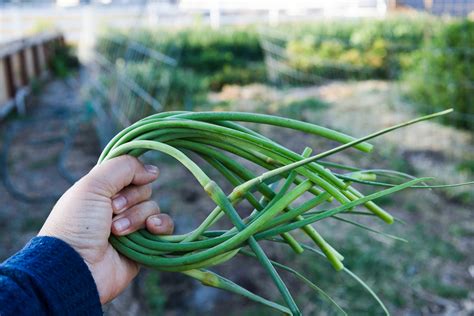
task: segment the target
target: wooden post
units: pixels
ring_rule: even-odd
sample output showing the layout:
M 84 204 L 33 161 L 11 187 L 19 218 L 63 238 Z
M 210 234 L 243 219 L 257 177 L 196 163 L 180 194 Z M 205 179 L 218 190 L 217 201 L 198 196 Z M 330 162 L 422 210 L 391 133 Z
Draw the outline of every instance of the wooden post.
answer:
M 6 115 L 16 106 L 17 110 L 20 114 L 24 112 L 24 102 L 25 98 L 29 92 L 29 89 L 25 89 L 30 84 L 33 77 L 41 78 L 43 70 L 47 70 L 42 66 L 49 67 L 49 61 L 53 58 L 55 52 L 53 48 L 60 45 L 64 45 L 64 38 L 62 35 L 54 36 L 45 36 L 14 41 L 10 43 L 10 47 L 3 47 L 0 50 L 0 83 L 1 87 L 0 92 L 0 119 Z M 31 60 L 29 55 L 28 50 L 31 50 Z
M 5 70 L 5 80 L 6 84 L 7 94 L 9 98 L 14 98 L 16 90 L 14 82 L 13 74 L 12 59 L 12 55 L 8 55 L 3 59 Z
M 39 52 L 38 47 L 37 45 L 33 45 L 32 48 L 33 62 L 35 75 L 38 76 L 40 76 L 41 72 L 41 67 L 39 57 Z
M 19 51 L 20 65 L 20 70 L 21 82 L 22 86 L 27 86 L 29 81 L 28 79 L 27 66 L 25 53 L 25 49 L 24 47 Z
M 49 43 L 46 41 L 40 44 L 43 51 L 44 59 L 46 68 L 48 67 L 49 61 Z

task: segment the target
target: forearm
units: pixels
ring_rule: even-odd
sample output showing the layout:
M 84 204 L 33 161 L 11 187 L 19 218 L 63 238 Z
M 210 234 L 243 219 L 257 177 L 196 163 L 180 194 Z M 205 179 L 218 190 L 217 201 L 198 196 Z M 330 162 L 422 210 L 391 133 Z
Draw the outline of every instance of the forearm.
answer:
M 36 237 L 19 252 L 0 265 L 0 315 L 101 315 L 102 311 L 96 286 L 89 270 L 84 261 L 75 250 L 61 240 L 50 237 Z

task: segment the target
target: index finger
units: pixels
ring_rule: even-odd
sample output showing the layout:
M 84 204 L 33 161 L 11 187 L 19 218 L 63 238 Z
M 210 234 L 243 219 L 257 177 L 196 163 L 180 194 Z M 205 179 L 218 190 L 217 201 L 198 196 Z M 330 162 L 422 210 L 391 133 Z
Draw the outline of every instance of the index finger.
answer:
M 144 165 L 135 157 L 128 155 L 123 155 L 125 156 L 116 157 L 106 161 L 94 167 L 85 178 L 87 178 L 91 181 L 100 183 L 107 196 L 111 197 L 130 184 L 139 185 L 144 185 L 156 180 L 159 174 L 159 171 L 157 167 L 153 165 Z

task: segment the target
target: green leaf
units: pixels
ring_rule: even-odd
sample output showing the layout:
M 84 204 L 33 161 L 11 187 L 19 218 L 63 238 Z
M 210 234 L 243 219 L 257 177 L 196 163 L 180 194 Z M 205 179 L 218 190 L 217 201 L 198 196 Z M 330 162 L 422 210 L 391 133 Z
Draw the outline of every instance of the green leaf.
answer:
M 233 282 L 211 271 L 204 269 L 198 270 L 191 270 L 180 272 L 186 275 L 200 281 L 203 285 L 221 289 L 249 298 L 249 299 L 274 309 L 289 315 L 291 315 L 290 310 L 286 307 L 255 294 Z

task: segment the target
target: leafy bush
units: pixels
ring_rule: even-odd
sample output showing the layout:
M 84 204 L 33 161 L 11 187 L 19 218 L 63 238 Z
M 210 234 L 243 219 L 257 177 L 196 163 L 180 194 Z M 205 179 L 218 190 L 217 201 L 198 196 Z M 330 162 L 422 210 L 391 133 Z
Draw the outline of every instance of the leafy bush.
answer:
M 266 73 L 264 65 L 260 63 L 256 63 L 254 64 L 250 64 L 245 67 L 239 67 L 227 65 L 225 66 L 219 71 L 210 75 L 207 80 L 211 90 L 221 90 L 224 85 L 233 84 L 244 85 L 256 82 L 264 82 L 266 78 Z
M 218 30 L 213 30 L 208 28 L 192 29 L 188 29 L 175 33 L 175 37 L 170 40 L 181 42 L 181 46 L 182 53 L 180 57 L 180 65 L 184 67 L 192 69 L 197 72 L 207 74 L 212 74 L 221 71 L 226 67 L 245 67 L 253 63 L 263 61 L 263 53 L 260 47 L 259 42 L 258 35 L 255 29 L 250 27 L 244 28 L 232 28 L 225 28 Z
M 289 60 L 289 65 L 298 70 L 328 79 L 369 79 L 373 78 L 390 79 L 396 78 L 400 75 L 401 65 L 410 61 L 411 56 L 409 53 L 418 49 L 423 41 L 425 30 L 434 24 L 434 20 L 427 18 L 412 19 L 400 17 L 381 21 L 375 20 L 336 22 L 313 24 L 304 24 L 294 27 L 288 36 L 290 39 L 285 47 Z
M 152 97 L 165 106 L 163 110 L 180 109 L 192 107 L 192 103 L 202 100 L 208 90 L 208 85 L 202 77 L 197 75 L 192 71 L 184 69 L 170 69 L 165 67 L 159 68 L 151 62 L 141 62 L 136 63 L 128 63 L 126 67 L 118 71 L 121 72 L 143 89 Z M 135 104 L 140 103 L 145 107 L 146 103 L 145 101 L 136 96 Z M 148 115 L 152 112 L 141 114 Z M 150 111 L 153 110 L 148 107 Z
M 69 45 L 55 44 L 52 48 L 53 50 L 52 55 L 55 57 L 50 60 L 50 68 L 55 76 L 62 78 L 67 77 L 71 72 L 76 70 L 79 68 L 80 64 L 73 47 Z
M 118 59 L 127 59 L 127 54 L 135 58 L 128 60 L 130 64 L 144 62 L 136 59 L 136 55 L 127 53 L 127 39 L 130 38 L 146 47 L 155 49 L 177 59 L 179 63 L 177 73 L 172 75 L 170 96 L 174 105 L 184 106 L 184 97 L 194 99 L 194 93 L 198 93 L 198 99 L 200 93 L 209 89 L 214 90 L 220 90 L 225 84 L 247 84 L 255 82 L 261 82 L 265 80 L 265 68 L 263 62 L 263 53 L 259 45 L 258 34 L 253 27 L 230 27 L 217 30 L 201 27 L 202 28 L 184 29 L 176 31 L 166 30 L 152 30 L 144 29 L 130 33 L 122 33 L 117 30 L 109 30 L 98 43 L 97 50 L 106 57 L 114 62 Z M 160 67 L 150 67 L 148 63 L 149 71 L 142 67 L 142 74 L 149 72 L 146 76 L 150 79 L 160 77 Z M 135 66 L 128 67 L 137 70 Z
M 398 17 L 382 20 L 334 21 L 316 23 L 282 24 L 275 32 L 282 34 L 281 39 L 274 39 L 283 48 L 287 58 L 285 62 L 294 69 L 327 79 L 395 79 L 402 78 L 407 81 L 410 88 L 409 96 L 417 103 L 423 104 L 423 112 L 453 106 L 461 113 L 473 115 L 473 106 L 470 99 L 473 91 L 473 53 L 472 22 L 448 22 L 438 19 L 417 16 L 417 18 Z M 115 62 L 117 58 L 127 60 L 126 42 L 128 38 L 176 58 L 179 63 L 175 74 L 170 75 L 171 86 L 168 98 L 174 109 L 195 103 L 209 90 L 219 90 L 226 84 L 246 84 L 266 81 L 264 54 L 259 42 L 259 34 L 254 26 L 241 27 L 225 27 L 218 30 L 203 27 L 174 30 L 139 30 L 132 33 L 109 32 L 99 42 L 98 51 Z M 133 71 L 140 71 L 139 81 L 151 85 L 156 96 L 162 94 L 159 87 L 162 70 L 155 65 L 127 67 Z M 145 63 L 137 58 L 129 63 Z
M 360 79 L 381 78 L 386 79 L 398 77 L 402 65 L 411 62 L 411 52 L 420 47 L 427 26 L 431 27 L 435 21 L 428 18 L 414 19 L 400 17 L 386 20 L 336 21 L 331 22 L 287 24 L 281 25 L 276 31 L 284 35 L 284 40 L 280 43 L 288 56 L 287 63 L 297 70 L 330 79 Z M 124 34 L 117 31 L 109 31 L 105 37 L 115 39 L 115 44 L 99 40 L 99 49 L 105 56 L 127 56 L 126 48 L 117 39 L 125 40 L 131 38 L 147 47 L 154 48 L 179 60 L 179 67 L 193 72 L 204 79 L 211 90 L 218 90 L 227 84 L 243 84 L 265 81 L 266 77 L 264 69 L 264 53 L 259 42 L 259 34 L 254 26 L 245 27 L 226 27 L 216 30 L 205 27 L 189 28 L 174 31 L 168 30 L 152 30 L 144 29 Z
M 459 126 L 473 130 L 474 104 L 474 22 L 466 20 L 449 23 L 445 28 L 438 31 L 431 40 L 426 42 L 423 48 L 415 54 L 415 58 L 412 63 L 407 65 L 407 72 L 404 77 L 409 90 L 408 95 L 423 112 L 431 112 L 441 109 L 452 107 L 456 110 L 458 119 L 454 118 L 454 123 Z

